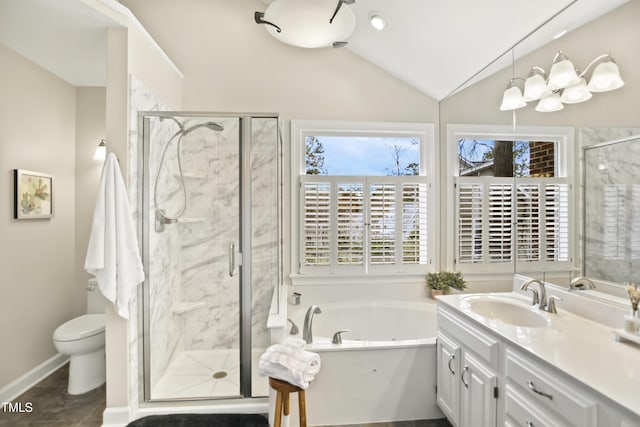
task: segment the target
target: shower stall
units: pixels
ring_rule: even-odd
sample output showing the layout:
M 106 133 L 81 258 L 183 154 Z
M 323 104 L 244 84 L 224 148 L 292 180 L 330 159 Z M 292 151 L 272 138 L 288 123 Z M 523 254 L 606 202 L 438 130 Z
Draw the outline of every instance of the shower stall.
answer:
M 143 259 L 147 275 L 142 293 L 142 332 L 144 401 L 217 399 L 260 397 L 268 395 L 267 379 L 257 375 L 257 360 L 271 340 L 266 325 L 273 293 L 278 292 L 281 281 L 281 143 L 277 116 L 270 114 L 205 114 L 165 112 L 144 112 L 139 114 L 140 144 L 141 196 Z

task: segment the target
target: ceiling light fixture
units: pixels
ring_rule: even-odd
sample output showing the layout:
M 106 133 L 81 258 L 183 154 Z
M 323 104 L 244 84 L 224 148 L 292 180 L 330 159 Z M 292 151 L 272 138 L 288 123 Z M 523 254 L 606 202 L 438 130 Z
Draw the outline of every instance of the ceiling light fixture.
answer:
M 254 17 L 255 23 L 264 24 L 268 32 L 275 38 L 282 42 L 293 46 L 305 48 L 341 47 L 347 44 L 346 40 L 353 32 L 355 28 L 355 16 L 349 5 L 355 3 L 355 0 L 274 0 L 264 12 L 255 12 Z
M 515 77 L 511 78 L 503 96 L 504 97 L 499 110 L 506 111 L 522 108 L 532 101 L 539 101 L 534 110 L 541 112 L 547 112 L 558 111 L 564 108 L 564 104 L 573 104 L 586 101 L 592 97 L 592 92 L 604 92 L 614 90 L 623 86 L 624 82 L 620 75 L 618 66 L 612 56 L 608 53 L 597 57 L 587 66 L 583 72 L 579 73 L 565 54 L 560 51 L 555 56 L 547 77 L 543 68 L 533 66 L 526 79 Z M 518 88 L 516 81 L 524 81 L 523 92 Z M 588 84 L 586 75 L 594 65 Z
M 378 12 L 373 11 L 369 13 L 369 18 L 371 26 L 376 30 L 381 31 L 385 29 L 387 25 L 387 23 L 384 17 Z

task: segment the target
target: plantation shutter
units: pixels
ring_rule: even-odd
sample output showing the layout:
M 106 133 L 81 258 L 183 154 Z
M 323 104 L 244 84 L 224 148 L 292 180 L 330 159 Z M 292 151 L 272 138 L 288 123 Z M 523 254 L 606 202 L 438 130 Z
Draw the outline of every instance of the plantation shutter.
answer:
M 330 234 L 332 225 L 330 212 L 331 190 L 331 184 L 327 182 L 305 182 L 302 187 L 303 191 L 302 229 L 303 255 L 301 262 L 305 265 L 322 266 L 330 266 Z
M 513 231 L 512 224 L 513 209 L 512 196 L 513 183 L 490 183 L 488 186 L 488 232 L 489 263 L 512 263 L 512 258 Z
M 570 262 L 569 247 L 569 186 L 568 182 L 557 182 L 561 179 L 555 179 L 556 183 L 545 184 L 545 235 L 546 237 L 545 246 L 546 255 L 545 262 Z
M 463 182 L 458 182 L 457 187 L 458 220 L 457 233 L 458 253 L 457 260 L 458 263 L 465 264 L 484 263 L 483 236 L 483 221 L 484 189 L 482 184 L 478 184 Z
M 428 251 L 427 243 L 428 239 L 427 195 L 427 185 L 423 183 L 402 184 L 402 264 L 426 264 Z
M 610 260 L 621 260 L 625 258 L 625 225 L 626 208 L 625 204 L 626 198 L 626 185 L 622 184 L 612 184 L 604 186 L 604 202 L 603 247 L 603 258 Z
M 514 256 L 517 263 L 554 263 L 559 267 L 570 260 L 569 240 L 570 236 L 569 187 L 568 178 L 524 178 L 516 182 L 511 178 L 477 177 L 458 177 L 456 181 L 457 221 L 456 251 L 457 257 L 456 262 L 465 271 L 507 271 L 513 268 Z
M 364 189 L 362 183 L 338 183 L 337 188 L 337 261 L 338 265 L 363 265 L 364 259 Z
M 420 271 L 415 269 L 428 264 L 427 201 L 428 192 L 424 177 L 352 177 L 303 175 L 300 182 L 301 216 L 300 230 L 302 238 L 300 272 L 304 273 L 319 269 L 337 273 L 365 273 L 367 268 L 378 272 L 389 271 L 399 272 Z
M 397 229 L 396 224 L 396 185 L 392 183 L 375 183 L 369 185 L 370 205 L 369 211 L 370 237 L 370 263 L 372 266 L 377 265 L 387 265 L 394 264 L 396 260 L 396 233 Z
M 631 185 L 631 204 L 629 213 L 631 226 L 631 234 L 629 238 L 630 242 L 629 246 L 631 253 L 631 259 L 636 260 L 640 259 L 640 215 L 637 214 L 640 212 L 640 185 L 633 184 L 635 185 Z

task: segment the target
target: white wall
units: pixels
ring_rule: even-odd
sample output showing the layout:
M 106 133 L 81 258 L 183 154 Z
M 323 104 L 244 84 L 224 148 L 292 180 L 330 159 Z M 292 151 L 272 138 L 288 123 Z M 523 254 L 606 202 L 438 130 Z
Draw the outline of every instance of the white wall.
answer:
M 2 328 L 2 343 L 0 347 L 0 389 L 57 353 L 52 342 L 53 332 L 57 326 L 83 312 L 85 308 L 85 293 L 75 280 L 75 219 L 75 175 L 76 91 L 74 87 L 36 65 L 4 46 L 0 45 L 0 118 L 0 240 L 0 324 Z M 13 220 L 13 185 L 12 170 L 17 168 L 37 171 L 54 175 L 55 179 L 53 201 L 56 216 L 48 220 Z
M 76 257 L 75 261 L 76 281 L 79 289 L 83 289 L 91 275 L 84 270 L 84 264 L 91 227 L 98 186 L 103 162 L 93 158 L 98 143 L 105 138 L 105 121 L 106 93 L 104 87 L 77 87 L 76 92 L 76 137 L 75 152 L 76 156 L 75 167 L 76 198 L 75 205 L 75 229 Z

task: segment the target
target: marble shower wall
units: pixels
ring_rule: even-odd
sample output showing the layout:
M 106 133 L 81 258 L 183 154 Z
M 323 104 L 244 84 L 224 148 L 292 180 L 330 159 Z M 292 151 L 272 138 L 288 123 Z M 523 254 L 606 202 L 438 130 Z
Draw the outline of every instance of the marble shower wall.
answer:
M 278 121 L 274 118 L 253 118 L 252 123 L 251 174 L 251 188 L 252 200 L 251 204 L 252 238 L 252 345 L 254 349 L 267 347 L 270 343 L 270 337 L 266 325 L 273 291 L 278 288 L 278 223 L 279 219 L 278 200 Z
M 166 351 L 158 349 L 176 349 L 181 334 L 176 333 L 177 325 L 172 320 L 171 312 L 165 309 L 178 282 L 177 269 L 172 263 L 170 247 L 176 244 L 177 234 L 173 233 L 157 237 L 152 233 L 148 233 L 150 237 L 150 250 L 149 258 L 158 261 L 145 266 L 148 282 L 152 279 L 160 278 L 151 289 L 153 296 L 150 311 L 152 322 L 156 329 L 170 331 L 161 335 L 159 339 L 151 343 L 155 355 L 151 360 L 151 366 L 154 373 L 151 377 L 152 381 L 157 378 L 156 374 L 163 371 L 171 358 L 173 350 Z M 140 194 L 139 185 L 142 174 L 140 167 L 141 146 L 140 141 L 141 132 L 138 121 L 138 113 L 142 111 L 151 111 L 172 110 L 169 106 L 160 101 L 139 79 L 130 75 L 129 94 L 130 127 L 128 145 L 128 189 L 131 207 L 134 211 L 134 219 L 142 231 L 143 214 L 140 208 L 143 196 L 149 188 Z M 129 406 L 135 408 L 139 399 L 139 385 L 142 380 L 140 375 L 138 350 L 142 332 L 139 327 L 139 301 L 133 301 L 130 308 L 129 334 L 130 338 L 129 347 L 130 356 Z M 174 130 L 169 121 L 152 127 L 152 138 L 156 141 L 168 141 Z M 158 154 L 156 149 L 152 163 L 157 164 Z M 162 265 L 167 268 L 167 274 L 162 274 Z M 138 239 L 143 238 L 140 233 Z
M 632 141 L 603 146 L 586 150 L 583 165 L 585 169 L 585 193 L 583 202 L 585 226 L 583 241 L 585 245 L 585 275 L 597 279 L 617 283 L 623 283 L 627 281 L 640 281 L 634 275 L 640 265 L 640 217 L 637 213 L 640 209 L 640 138 Z M 640 134 L 640 129 L 580 129 L 579 140 L 584 147 Z
M 182 322 L 173 312 L 176 303 L 180 298 L 180 286 L 181 282 L 179 258 L 174 255 L 180 251 L 181 237 L 177 227 L 166 224 L 164 232 L 156 232 L 155 227 L 156 206 L 154 200 L 157 191 L 158 207 L 170 216 L 178 212 L 184 202 L 174 175 L 177 173 L 176 138 L 172 139 L 178 128 L 176 124 L 170 121 L 163 121 L 154 117 L 150 121 L 149 152 L 149 181 L 144 190 L 144 195 L 148 197 L 149 209 L 147 213 L 148 229 L 144 231 L 148 234 L 148 281 L 149 309 L 150 371 L 151 391 L 164 372 L 176 352 L 183 348 Z M 164 160 L 160 161 L 165 147 L 167 147 Z
M 204 128 L 199 129 L 183 138 L 182 154 L 188 198 L 188 206 L 184 216 L 186 222 L 178 224 L 181 240 L 180 259 L 182 298 L 185 347 L 190 350 L 239 348 L 239 275 L 229 276 L 229 246 L 232 242 L 238 251 L 240 247 L 240 177 L 239 118 L 214 118 L 209 119 L 221 124 L 225 129 L 219 132 Z M 186 127 L 192 124 L 187 120 Z
M 172 359 L 183 350 L 238 349 L 240 333 L 240 273 L 229 276 L 229 244 L 234 243 L 238 253 L 240 248 L 240 188 L 241 182 L 240 121 L 238 117 L 198 117 L 174 116 L 186 128 L 211 121 L 221 124 L 225 130 L 215 131 L 205 127 L 199 128 L 180 138 L 176 121 L 170 118 L 150 117 L 150 151 L 148 160 L 149 174 L 144 191 L 149 203 L 148 222 L 148 270 L 150 325 L 150 367 L 151 389 L 163 375 Z M 252 203 L 250 213 L 253 225 L 251 229 L 253 338 L 254 348 L 264 348 L 270 343 L 266 325 L 272 293 L 278 282 L 278 162 L 277 119 L 252 119 L 251 145 L 249 149 Z M 166 225 L 163 232 L 156 232 L 154 226 L 156 206 L 168 216 L 178 216 L 184 205 L 184 211 L 175 222 Z M 185 205 L 178 164 L 178 144 L 186 193 Z M 137 98 L 146 99 L 151 95 L 140 89 L 134 91 Z

